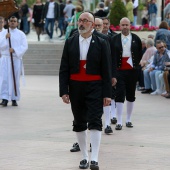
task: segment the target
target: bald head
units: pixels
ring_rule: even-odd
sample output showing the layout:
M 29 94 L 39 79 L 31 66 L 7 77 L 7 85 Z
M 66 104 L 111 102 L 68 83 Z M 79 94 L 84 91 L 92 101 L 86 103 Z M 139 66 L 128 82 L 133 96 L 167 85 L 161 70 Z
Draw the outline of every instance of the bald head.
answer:
M 92 13 L 88 12 L 82 12 L 79 17 L 83 16 L 84 18 L 84 16 L 88 18 L 89 20 L 90 21 L 94 23 L 94 15 L 93 17 Z
M 130 20 L 127 18 L 125 17 L 121 19 L 120 22 L 120 28 L 121 30 L 123 35 L 127 36 L 129 34 L 130 30 Z
M 123 22 L 128 22 L 130 25 L 130 20 L 126 17 L 125 17 L 120 20 L 120 24 Z

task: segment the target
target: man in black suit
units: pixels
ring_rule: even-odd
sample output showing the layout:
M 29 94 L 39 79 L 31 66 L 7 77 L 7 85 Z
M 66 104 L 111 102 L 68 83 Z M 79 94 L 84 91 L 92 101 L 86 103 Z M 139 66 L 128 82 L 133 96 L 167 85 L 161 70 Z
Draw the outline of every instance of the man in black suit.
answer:
M 77 139 L 80 146 L 81 152 L 84 159 L 80 162 L 79 169 L 87 169 L 89 166 L 89 162 L 86 139 L 87 141 L 87 127 L 90 131 L 90 136 L 92 148 L 90 168 L 92 170 L 99 170 L 98 161 L 98 156 L 101 137 L 102 125 L 102 121 L 101 119 L 103 111 L 103 106 L 107 106 L 110 105 L 111 99 L 111 67 L 110 54 L 109 54 L 106 42 L 102 39 L 92 34 L 92 30 L 94 26 L 94 19 L 93 15 L 88 12 L 85 12 L 80 15 L 78 22 L 78 27 L 79 33 L 66 40 L 61 61 L 59 77 L 60 86 L 60 97 L 62 97 L 64 103 L 68 103 L 71 102 L 71 106 L 74 118 L 73 125 L 73 129 L 76 133 Z
M 102 18 L 103 22 L 103 28 L 102 33 L 109 36 L 110 37 L 117 35 L 117 33 L 111 30 L 110 27 L 110 21 L 108 17 L 104 17 Z
M 52 40 L 53 36 L 53 30 L 55 22 L 56 21 L 58 20 L 59 14 L 59 7 L 58 3 L 54 2 L 54 0 L 51 0 L 47 2 L 46 3 L 43 9 L 41 19 L 42 17 L 42 22 L 43 22 L 45 18 L 45 29 L 50 39 L 50 41 Z M 50 26 L 50 31 L 49 31 L 48 27 L 49 29 L 49 24 Z
M 117 123 L 116 112 L 115 96 L 115 90 L 116 86 L 112 86 L 112 99 L 110 108 L 108 110 L 108 107 L 106 107 L 105 112 L 105 120 L 106 122 L 110 122 L 110 119 L 112 124 L 116 124 Z M 103 22 L 103 27 L 102 32 L 103 34 L 108 36 L 109 37 L 109 41 L 111 42 L 111 38 L 116 35 L 118 34 L 116 33 L 110 29 L 110 21 L 108 17 L 104 17 L 102 18 Z M 108 127 L 106 131 L 110 131 L 108 130 L 111 129 L 111 126 L 109 127 Z
M 126 96 L 127 104 L 127 110 L 126 127 L 132 128 L 133 126 L 132 122 L 131 121 L 131 117 L 134 105 L 135 97 L 136 84 L 138 76 L 137 72 L 138 66 L 139 68 L 139 63 L 142 57 L 142 44 L 140 38 L 136 35 L 132 33 L 130 33 L 130 22 L 128 18 L 122 18 L 120 21 L 120 25 L 121 33 L 116 35 L 112 38 L 111 47 L 112 57 L 116 57 L 117 63 L 117 77 L 116 94 L 115 103 L 116 101 L 117 117 L 117 124 L 115 129 L 117 130 L 121 130 L 122 128 L 122 122 L 123 106 Z

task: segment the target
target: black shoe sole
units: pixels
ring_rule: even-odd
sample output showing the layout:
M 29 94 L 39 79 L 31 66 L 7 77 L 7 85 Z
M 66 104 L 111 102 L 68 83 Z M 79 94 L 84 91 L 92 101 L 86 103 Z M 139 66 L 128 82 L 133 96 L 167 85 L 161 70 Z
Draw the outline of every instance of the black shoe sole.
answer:
M 79 152 L 80 151 L 80 147 L 79 149 L 70 149 L 70 152 Z
M 96 166 L 90 165 L 90 169 L 93 170 L 99 170 L 99 166 Z

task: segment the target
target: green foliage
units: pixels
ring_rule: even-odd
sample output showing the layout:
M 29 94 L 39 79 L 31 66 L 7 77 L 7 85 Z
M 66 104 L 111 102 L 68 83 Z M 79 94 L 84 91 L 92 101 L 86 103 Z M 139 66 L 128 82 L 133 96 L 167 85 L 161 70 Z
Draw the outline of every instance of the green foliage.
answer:
M 122 1 L 120 0 L 114 0 L 114 2 L 112 4 L 111 11 L 109 16 L 111 24 L 113 24 L 115 26 L 119 25 L 120 21 L 123 17 L 127 17 L 127 12 L 125 7 Z
M 138 10 L 142 11 L 145 5 L 145 3 L 144 3 L 140 0 L 139 1 Z

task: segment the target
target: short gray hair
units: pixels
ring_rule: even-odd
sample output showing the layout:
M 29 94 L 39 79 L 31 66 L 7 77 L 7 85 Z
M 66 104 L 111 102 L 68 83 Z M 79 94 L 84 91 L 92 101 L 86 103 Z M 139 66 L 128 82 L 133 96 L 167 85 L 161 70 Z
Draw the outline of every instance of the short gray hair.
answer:
M 146 44 L 146 39 L 142 38 L 141 41 L 142 43 Z
M 150 34 L 149 33 L 148 38 L 150 38 L 154 39 L 155 35 L 154 34 Z
M 146 44 L 152 47 L 153 45 L 154 47 L 154 42 L 152 38 L 148 38 L 146 42 Z

